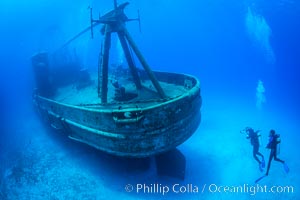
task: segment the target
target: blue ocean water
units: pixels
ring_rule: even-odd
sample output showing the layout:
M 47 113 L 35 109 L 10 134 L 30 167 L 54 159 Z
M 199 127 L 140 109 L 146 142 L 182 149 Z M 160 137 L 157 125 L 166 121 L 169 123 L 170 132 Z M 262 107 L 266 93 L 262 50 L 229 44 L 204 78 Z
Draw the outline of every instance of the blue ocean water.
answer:
M 152 166 L 148 169 L 138 162 L 136 166 L 123 159 L 115 160 L 97 151 L 70 141 L 45 127 L 36 115 L 32 103 L 33 74 L 30 57 L 38 51 L 55 51 L 67 40 L 89 25 L 89 7 L 103 14 L 112 8 L 111 0 L 93 1 L 68 1 L 31 0 L 26 2 L 14 0 L 1 0 L 0 5 L 1 28 L 0 69 L 0 116 L 1 122 L 0 153 L 0 199 L 157 199 L 248 199 L 254 196 L 258 199 L 299 199 L 299 160 L 297 155 L 300 93 L 299 69 L 300 31 L 300 5 L 298 1 L 284 0 L 264 1 L 260 0 L 228 1 L 221 0 L 203 1 L 183 1 L 155 0 L 151 1 L 131 0 L 126 12 L 129 17 L 136 17 L 138 8 L 141 14 L 141 33 L 136 22 L 128 23 L 128 29 L 149 63 L 152 69 L 192 74 L 200 79 L 203 102 L 202 111 L 202 121 L 194 136 L 178 148 L 185 154 L 187 161 L 186 179 L 182 181 L 156 176 Z M 281 134 L 282 139 L 280 157 L 288 163 L 290 170 L 289 174 L 284 173 L 281 164 L 273 161 L 269 176 L 263 179 L 260 184 L 269 188 L 275 185 L 280 187 L 293 186 L 293 192 L 282 191 L 253 193 L 249 188 L 255 186 L 254 181 L 261 176 L 256 162 L 253 158 L 250 144 L 240 132 L 246 125 L 261 130 L 264 147 L 267 142 L 270 128 Z M 101 36 L 97 36 L 92 40 L 89 33 L 75 42 L 82 56 L 82 61 L 87 65 L 93 65 L 99 52 Z M 171 187 L 175 184 L 193 188 L 200 187 L 198 192 L 185 191 L 177 193 L 173 191 L 163 195 L 161 192 L 128 192 L 124 189 L 127 184 L 145 184 L 149 186 L 156 184 Z M 248 192 L 227 192 L 214 190 L 214 185 L 223 186 L 248 186 Z M 262 146 L 261 151 L 267 159 L 269 151 Z

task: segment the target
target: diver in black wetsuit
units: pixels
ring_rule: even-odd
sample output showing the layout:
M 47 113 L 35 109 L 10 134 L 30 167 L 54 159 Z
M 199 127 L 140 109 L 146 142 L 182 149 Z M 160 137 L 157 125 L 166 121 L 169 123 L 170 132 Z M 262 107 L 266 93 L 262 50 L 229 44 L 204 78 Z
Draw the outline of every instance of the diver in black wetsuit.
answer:
M 259 135 L 259 130 L 255 131 L 251 128 L 246 126 L 245 131 L 247 135 L 246 139 L 250 139 L 251 144 L 253 147 L 253 156 L 255 160 L 259 163 L 259 167 L 260 171 L 263 171 L 263 169 L 265 166 L 264 156 L 259 152 L 259 145 L 260 147 L 259 141 L 260 133 Z M 262 158 L 261 162 L 257 156 L 257 155 L 261 156 L 261 160 Z
M 279 134 L 275 134 L 275 130 L 270 130 L 269 141 L 269 142 L 266 148 L 270 149 L 271 150 L 266 173 L 266 176 L 268 176 L 269 171 L 271 164 L 272 159 L 274 158 L 274 160 L 279 162 L 283 163 L 283 166 L 286 173 L 290 172 L 289 171 L 289 169 L 286 163 L 282 160 L 278 158 L 277 157 L 277 146 L 280 142 L 280 136 Z

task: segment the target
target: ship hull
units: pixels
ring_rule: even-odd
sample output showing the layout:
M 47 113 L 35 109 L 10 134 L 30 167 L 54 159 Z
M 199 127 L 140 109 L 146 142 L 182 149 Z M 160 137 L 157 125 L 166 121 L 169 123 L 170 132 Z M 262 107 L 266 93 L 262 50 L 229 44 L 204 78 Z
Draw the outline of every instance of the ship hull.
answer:
M 179 84 L 184 86 L 186 81 L 189 83 L 187 91 L 181 95 L 176 97 L 162 100 L 156 100 L 152 103 L 146 102 L 136 102 L 124 105 L 105 104 L 89 105 L 73 105 L 64 103 L 51 98 L 47 98 L 37 94 L 34 97 L 34 103 L 41 117 L 50 125 L 57 130 L 61 130 L 67 134 L 69 138 L 84 143 L 107 153 L 123 157 L 147 157 L 171 150 L 185 141 L 196 131 L 201 120 L 201 114 L 200 110 L 202 103 L 200 92 L 200 84 L 198 80 L 192 76 L 181 74 L 162 72 L 154 72 L 157 78 L 161 82 L 171 81 L 174 84 Z

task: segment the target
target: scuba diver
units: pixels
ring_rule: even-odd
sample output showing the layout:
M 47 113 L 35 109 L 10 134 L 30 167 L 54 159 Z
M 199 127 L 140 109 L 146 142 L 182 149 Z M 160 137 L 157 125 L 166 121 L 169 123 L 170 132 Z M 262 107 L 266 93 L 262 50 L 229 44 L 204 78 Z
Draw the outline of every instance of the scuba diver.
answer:
M 118 101 L 122 101 L 125 100 L 125 87 L 123 87 L 117 80 L 113 80 L 115 81 L 112 81 L 112 85 L 114 86 L 115 90 L 115 95 L 114 99 Z
M 281 141 L 280 139 L 280 135 L 275 133 L 275 130 L 270 130 L 269 138 L 269 142 L 266 148 L 270 149 L 271 150 L 269 159 L 268 164 L 266 175 L 267 177 L 268 175 L 271 164 L 272 159 L 274 158 L 274 160 L 279 162 L 283 163 L 283 167 L 286 173 L 290 172 L 289 171 L 289 169 L 286 163 L 282 160 L 278 158 L 277 159 L 277 154 L 279 150 L 279 146 L 278 146 Z
M 251 144 L 253 147 L 253 156 L 255 160 L 259 163 L 259 168 L 262 173 L 264 166 L 265 168 L 265 162 L 264 157 L 259 151 L 260 141 L 259 143 L 259 138 L 261 135 L 259 134 L 260 130 L 255 131 L 251 128 L 250 127 L 246 127 L 241 133 L 246 133 L 247 135 L 246 139 L 250 139 Z M 261 161 L 257 156 L 257 155 L 261 156 Z

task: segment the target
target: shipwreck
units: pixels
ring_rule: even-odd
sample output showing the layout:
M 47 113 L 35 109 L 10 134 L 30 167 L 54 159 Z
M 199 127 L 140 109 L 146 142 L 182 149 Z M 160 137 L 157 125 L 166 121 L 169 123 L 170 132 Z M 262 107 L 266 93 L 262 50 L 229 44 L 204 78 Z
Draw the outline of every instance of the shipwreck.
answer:
M 55 129 L 64 131 L 72 139 L 91 146 L 104 152 L 118 156 L 139 158 L 152 156 L 173 150 L 188 139 L 196 130 L 201 120 L 201 114 L 200 110 L 202 102 L 200 91 L 200 81 L 195 77 L 190 75 L 170 72 L 152 71 L 149 65 L 126 28 L 126 22 L 139 19 L 130 19 L 125 15 L 124 10 L 129 3 L 118 4 L 114 0 L 114 7 L 111 11 L 97 19 L 93 19 L 91 9 L 91 25 L 63 45 L 64 48 L 85 33 L 91 31 L 93 37 L 94 30 L 98 25 L 102 25 L 101 32 L 104 36 L 98 59 L 98 68 L 97 73 L 91 73 L 85 68 L 77 71 L 77 78 L 67 81 L 62 84 L 53 81 L 57 72 L 53 72 L 51 59 L 48 53 L 42 52 L 38 53 L 31 58 L 36 82 L 36 87 L 33 97 L 34 104 L 42 118 Z M 119 40 L 127 62 L 127 66 L 111 66 L 109 60 L 112 33 L 116 35 Z M 135 59 L 139 61 L 141 67 L 137 67 Z

